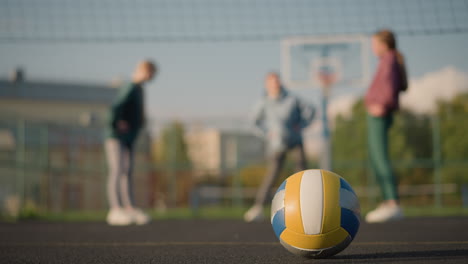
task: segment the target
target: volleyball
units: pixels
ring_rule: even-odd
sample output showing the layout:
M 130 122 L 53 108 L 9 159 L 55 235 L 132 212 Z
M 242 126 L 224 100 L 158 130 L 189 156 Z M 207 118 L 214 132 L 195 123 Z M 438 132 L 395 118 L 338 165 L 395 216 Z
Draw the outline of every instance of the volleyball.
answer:
M 273 198 L 271 212 L 271 221 L 273 229 L 281 244 L 291 253 L 308 258 L 323 258 L 335 255 L 346 248 L 356 236 L 360 223 L 360 207 L 356 194 L 349 184 L 340 176 L 332 172 L 324 170 L 305 170 L 288 177 L 279 187 Z

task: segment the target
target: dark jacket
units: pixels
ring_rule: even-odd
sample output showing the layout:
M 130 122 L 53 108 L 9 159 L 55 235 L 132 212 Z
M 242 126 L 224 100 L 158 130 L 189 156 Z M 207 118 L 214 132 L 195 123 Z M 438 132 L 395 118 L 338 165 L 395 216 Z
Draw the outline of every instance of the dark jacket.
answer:
M 390 51 L 382 56 L 380 59 L 377 71 L 371 84 L 365 96 L 365 103 L 367 107 L 374 104 L 382 105 L 385 110 L 385 115 L 399 109 L 399 92 L 403 90 L 404 82 L 404 78 L 402 75 L 397 59 L 397 53 L 394 51 Z
M 108 133 L 108 137 L 116 139 L 129 148 L 132 148 L 140 131 L 144 124 L 144 98 L 143 89 L 141 85 L 133 83 L 126 84 L 120 89 L 119 94 L 116 100 L 113 104 L 110 110 L 109 116 Z M 128 131 L 124 132 L 118 131 L 117 124 L 119 120 L 124 121 L 128 124 Z

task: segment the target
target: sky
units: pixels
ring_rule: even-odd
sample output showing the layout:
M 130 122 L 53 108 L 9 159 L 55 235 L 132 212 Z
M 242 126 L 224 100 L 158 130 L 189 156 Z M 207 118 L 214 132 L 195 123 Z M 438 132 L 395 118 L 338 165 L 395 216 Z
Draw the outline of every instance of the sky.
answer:
M 0 76 L 6 77 L 16 66 L 24 67 L 28 79 L 33 80 L 63 81 L 93 83 L 110 83 L 116 79 L 128 79 L 136 63 L 143 58 L 152 58 L 157 61 L 160 71 L 156 79 L 147 86 L 147 106 L 150 116 L 168 118 L 238 116 L 246 115 L 254 102 L 262 95 L 263 79 L 266 72 L 280 69 L 280 44 L 275 41 L 257 42 L 195 43 L 165 43 L 123 44 L 89 43 L 83 44 L 52 43 L 26 44 L 22 43 L 0 44 Z M 451 66 L 468 73 L 468 34 L 457 35 L 400 37 L 400 48 L 405 55 L 411 79 L 429 72 L 437 71 L 447 66 Z M 318 93 L 314 91 L 303 91 L 296 91 L 312 102 L 317 103 Z M 353 93 L 362 93 L 364 89 L 349 91 Z M 339 90 L 335 94 L 343 94 Z
M 156 79 L 148 84 L 146 104 L 149 117 L 156 120 L 179 119 L 185 120 L 214 118 L 213 119 L 245 118 L 251 110 L 252 106 L 263 94 L 263 78 L 268 71 L 280 71 L 280 41 L 267 40 L 201 42 L 191 41 L 164 42 L 150 41 L 141 43 L 135 42 L 32 42 L 25 41 L 0 42 L 0 77 L 6 78 L 14 68 L 20 66 L 25 69 L 27 79 L 32 80 L 61 81 L 108 84 L 117 79 L 128 80 L 136 63 L 143 58 L 153 58 L 161 69 Z M 439 71 L 449 66 L 463 73 L 468 73 L 468 34 L 466 30 L 456 34 L 399 35 L 399 46 L 406 58 L 410 79 L 418 79 L 428 73 Z M 348 95 L 361 95 L 367 87 L 335 90 L 332 95 L 332 101 Z M 292 91 L 311 103 L 319 104 L 319 92 L 315 90 L 301 90 Z M 463 4 L 465 1 L 453 0 L 452 3 Z M 337 5 L 328 8 L 338 8 L 339 1 L 332 1 Z M 191 21 L 183 21 L 185 28 Z M 280 9 L 275 8 L 274 12 L 281 14 Z M 395 23 L 395 27 L 402 26 L 401 22 Z M 393 22 L 390 15 L 387 22 Z M 375 58 L 372 63 L 375 68 Z M 372 27 L 379 28 L 378 24 Z

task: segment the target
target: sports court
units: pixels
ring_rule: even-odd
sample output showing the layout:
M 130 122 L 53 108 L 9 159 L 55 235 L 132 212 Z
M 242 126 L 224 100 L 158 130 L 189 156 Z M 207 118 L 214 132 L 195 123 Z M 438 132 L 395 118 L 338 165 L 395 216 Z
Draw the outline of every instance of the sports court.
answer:
M 157 220 L 146 226 L 110 227 L 103 222 L 60 223 L 50 222 L 23 222 L 14 224 L 2 223 L 0 227 L 0 249 L 3 263 L 466 263 L 468 256 L 468 232 L 467 227 L 468 217 L 448 217 L 446 218 L 411 218 L 399 222 L 380 224 L 362 224 L 356 239 L 345 251 L 329 259 L 315 260 L 302 259 L 287 252 L 277 241 L 269 222 L 248 224 L 237 220 Z
M 468 33 L 468 0 L 72 0 L 0 0 L 0 263 L 382 263 L 468 263 Z M 308 260 L 289 253 L 281 244 L 298 254 L 333 254 L 352 239 L 360 222 L 360 228 L 353 242 L 344 251 L 328 259 Z

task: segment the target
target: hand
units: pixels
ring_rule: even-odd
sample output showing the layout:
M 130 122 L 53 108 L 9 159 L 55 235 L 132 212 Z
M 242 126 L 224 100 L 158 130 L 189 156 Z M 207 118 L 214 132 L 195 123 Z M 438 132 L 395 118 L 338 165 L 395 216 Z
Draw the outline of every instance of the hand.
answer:
M 124 133 L 128 132 L 129 128 L 129 126 L 127 122 L 122 120 L 119 120 L 117 123 L 117 130 L 122 133 Z
M 299 133 L 300 131 L 301 133 L 301 126 L 299 124 L 295 124 L 297 125 L 294 125 L 293 129 L 294 131 Z
M 277 137 L 277 133 L 275 132 L 268 132 L 267 136 L 269 140 L 270 139 L 271 140 Z
M 385 110 L 383 106 L 382 105 L 374 104 L 372 105 L 370 105 L 368 109 L 369 112 L 372 116 L 379 117 L 383 116 L 385 114 Z

